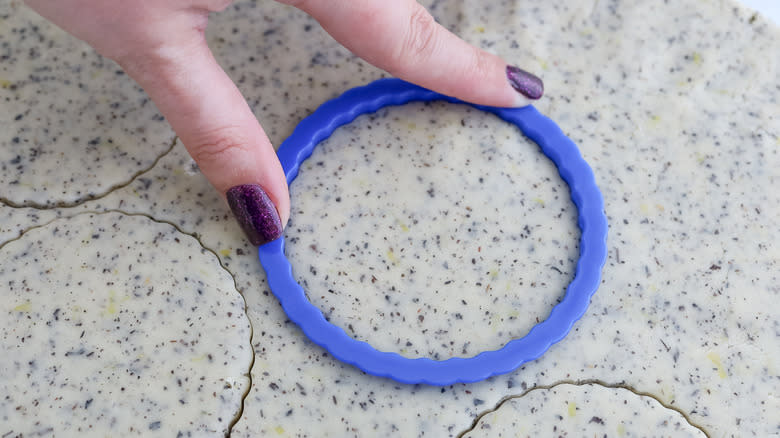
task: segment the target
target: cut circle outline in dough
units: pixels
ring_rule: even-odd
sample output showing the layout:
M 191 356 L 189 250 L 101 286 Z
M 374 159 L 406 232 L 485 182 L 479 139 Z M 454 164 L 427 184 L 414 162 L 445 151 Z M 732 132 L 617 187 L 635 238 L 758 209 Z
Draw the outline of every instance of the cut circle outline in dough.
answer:
M 584 313 L 601 280 L 601 273 L 606 257 L 607 220 L 604 211 L 604 202 L 591 169 L 582 157 L 577 147 L 554 122 L 530 106 L 519 108 L 500 108 L 466 104 L 490 113 L 516 126 L 529 138 L 539 145 L 542 152 L 554 162 L 563 180 L 569 185 L 572 199 L 578 211 L 578 225 L 580 229 L 580 257 L 577 263 L 575 277 L 568 286 L 562 301 L 553 308 L 548 318 L 536 325 L 523 337 L 511 340 L 500 349 L 482 352 L 470 358 L 455 357 L 444 360 L 425 358 L 406 358 L 397 353 L 379 351 L 366 342 L 353 339 L 341 328 L 327 321 L 321 311 L 308 300 L 302 287 L 295 281 L 290 264 L 285 255 L 283 237 L 259 247 L 258 253 L 270 287 L 290 319 L 297 324 L 312 341 L 329 351 L 333 356 L 370 374 L 412 384 L 420 383 L 443 386 L 459 382 L 466 383 L 513 371 L 524 363 L 538 358 L 553 344 L 561 340 Z M 360 115 L 374 112 L 382 108 L 417 101 L 427 102 L 441 100 L 452 103 L 466 103 L 397 79 L 381 79 L 364 86 L 355 88 L 324 104 L 302 121 L 277 151 L 289 185 L 296 178 L 301 163 L 309 157 L 318 143 L 329 137 L 337 128 L 351 122 Z

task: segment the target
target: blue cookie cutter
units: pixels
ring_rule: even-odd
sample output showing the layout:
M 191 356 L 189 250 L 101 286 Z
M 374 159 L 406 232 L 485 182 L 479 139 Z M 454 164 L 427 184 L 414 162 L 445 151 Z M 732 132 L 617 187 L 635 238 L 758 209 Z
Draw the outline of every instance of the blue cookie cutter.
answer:
M 555 123 L 530 106 L 514 109 L 472 105 L 519 127 L 524 134 L 539 145 L 543 153 L 555 163 L 562 178 L 569 185 L 572 199 L 578 210 L 578 224 L 581 231 L 580 254 L 575 275 L 561 302 L 554 307 L 548 318 L 534 327 L 524 337 L 512 340 L 497 350 L 483 352 L 468 358 L 452 358 L 439 361 L 426 358 L 406 358 L 396 353 L 379 351 L 367 343 L 353 339 L 341 328 L 326 321 L 321 311 L 308 300 L 302 288 L 294 279 L 291 266 L 284 253 L 284 236 L 259 248 L 259 259 L 266 273 L 269 285 L 290 319 L 297 324 L 312 341 L 329 351 L 335 358 L 355 366 L 372 375 L 387 377 L 410 384 L 448 385 L 459 382 L 473 382 L 512 371 L 524 363 L 539 358 L 552 344 L 561 340 L 587 309 L 591 297 L 597 290 L 606 256 L 607 223 L 603 201 L 592 171 L 573 142 L 565 136 Z M 355 88 L 324 104 L 299 124 L 291 135 L 279 148 L 278 154 L 289 185 L 296 178 L 301 163 L 310 156 L 315 146 L 328 137 L 339 127 L 352 121 L 360 115 L 374 112 L 383 107 L 411 102 L 441 100 L 453 103 L 465 103 L 458 100 L 397 79 L 381 79 L 364 86 Z

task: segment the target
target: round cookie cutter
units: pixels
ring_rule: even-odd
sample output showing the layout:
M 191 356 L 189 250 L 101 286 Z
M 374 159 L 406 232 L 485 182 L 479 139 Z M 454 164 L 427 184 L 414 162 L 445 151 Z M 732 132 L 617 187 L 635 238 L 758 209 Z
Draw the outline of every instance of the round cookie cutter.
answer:
M 353 339 L 341 328 L 325 320 L 321 311 L 308 300 L 303 289 L 294 279 L 291 266 L 284 253 L 284 236 L 259 248 L 259 259 L 266 273 L 269 285 L 290 319 L 297 324 L 312 341 L 329 351 L 335 358 L 355 366 L 369 374 L 391 378 L 403 383 L 439 385 L 474 382 L 512 371 L 524 363 L 539 358 L 552 344 L 561 340 L 587 309 L 591 297 L 597 290 L 606 256 L 607 223 L 603 200 L 592 171 L 573 142 L 567 138 L 554 122 L 530 106 L 522 108 L 500 108 L 466 104 L 493 114 L 517 126 L 525 135 L 539 145 L 543 153 L 555 163 L 562 178 L 570 187 L 571 197 L 578 211 L 578 225 L 581 231 L 580 254 L 574 278 L 568 286 L 561 302 L 554 307 L 546 319 L 532 328 L 524 337 L 511 340 L 500 349 L 482 352 L 470 358 L 455 357 L 440 361 L 427 358 L 406 358 L 397 353 L 379 351 L 367 343 Z M 463 102 L 397 79 L 381 79 L 364 86 L 355 88 L 324 104 L 299 124 L 291 135 L 279 148 L 278 154 L 289 185 L 296 178 L 301 163 L 309 157 L 317 144 L 328 137 L 339 127 L 352 121 L 360 115 L 373 112 L 383 107 L 417 101 L 443 100 L 452 103 Z

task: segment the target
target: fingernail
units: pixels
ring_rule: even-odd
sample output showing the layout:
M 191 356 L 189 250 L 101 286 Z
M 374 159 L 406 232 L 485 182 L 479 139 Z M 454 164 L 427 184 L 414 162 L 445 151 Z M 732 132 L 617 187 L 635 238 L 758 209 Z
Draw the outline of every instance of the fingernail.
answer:
M 226 196 L 229 205 L 239 224 L 253 245 L 259 246 L 279 238 L 282 234 L 282 225 L 278 211 L 266 193 L 258 184 L 245 184 L 233 187 L 227 191 Z
M 541 98 L 543 94 L 544 88 L 542 80 L 538 77 L 526 71 L 514 66 L 506 66 L 506 73 L 509 83 L 517 92 L 530 99 L 535 100 Z

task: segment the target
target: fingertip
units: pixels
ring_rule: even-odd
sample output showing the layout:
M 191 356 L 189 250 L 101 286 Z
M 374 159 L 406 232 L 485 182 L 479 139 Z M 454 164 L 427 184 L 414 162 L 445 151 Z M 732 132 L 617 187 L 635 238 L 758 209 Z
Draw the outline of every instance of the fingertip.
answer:
M 255 246 L 259 246 L 277 239 L 283 234 L 283 224 L 276 206 L 262 187 L 257 184 L 241 184 L 232 187 L 226 191 L 226 199 L 236 219 L 249 241 Z
M 514 106 L 517 107 L 526 106 L 541 98 L 544 92 L 544 85 L 542 80 L 537 76 L 525 70 L 515 66 L 507 65 L 505 70 L 507 81 L 516 94 Z

